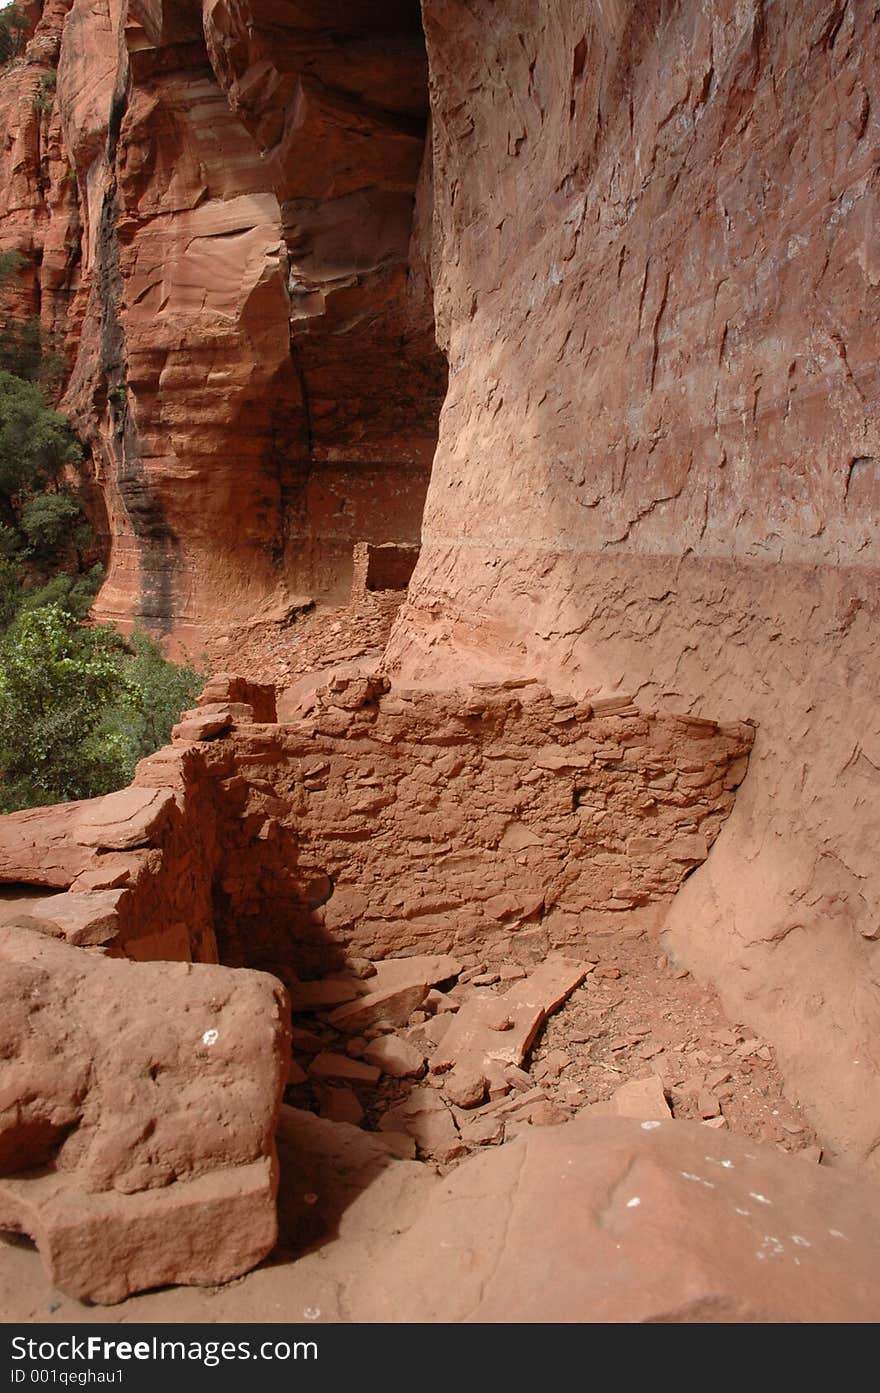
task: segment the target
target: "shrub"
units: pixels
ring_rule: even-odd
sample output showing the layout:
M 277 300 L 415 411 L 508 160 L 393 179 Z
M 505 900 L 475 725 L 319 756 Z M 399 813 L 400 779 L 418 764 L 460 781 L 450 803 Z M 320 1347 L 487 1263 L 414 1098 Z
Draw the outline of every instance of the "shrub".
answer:
M 28 27 L 28 19 L 16 5 L 12 4 L 0 11 L 0 64 L 5 63 L 20 52 L 24 45 L 25 37 Z
M 38 557 L 47 560 L 84 542 L 82 509 L 78 500 L 68 492 L 38 493 L 28 498 L 21 509 L 20 527 Z
M 37 385 L 7 371 L 0 370 L 0 493 L 9 501 L 22 490 L 40 487 L 55 478 L 64 465 L 81 460 L 82 452 L 65 417 L 48 406 L 42 391 Z
M 66 614 L 78 621 L 86 619 L 102 582 L 104 573 L 101 563 L 97 563 L 85 574 L 58 573 L 37 589 L 29 590 L 19 589 L 17 611 L 23 613 L 42 608 L 48 605 L 56 605 Z
M 107 626 L 84 627 L 55 603 L 19 615 L 9 628 L 0 649 L 0 763 L 5 781 L 0 795 L 7 811 L 14 807 L 95 796 L 125 783 L 125 759 L 117 743 L 96 737 L 107 707 L 134 704 L 134 696 L 124 674 L 122 639 Z
M 166 660 L 157 644 L 145 634 L 133 633 L 128 645 L 111 626 L 83 626 L 78 616 L 58 600 L 35 606 L 33 595 L 13 616 L 0 647 L 0 810 L 8 812 L 23 807 L 101 795 L 124 786 L 132 777 L 136 762 L 169 740 L 172 725 L 204 683 L 201 674 Z M 0 614 L 4 603 L 4 563 L 0 560 Z M 42 594 L 63 579 L 74 585 L 71 577 L 56 577 Z

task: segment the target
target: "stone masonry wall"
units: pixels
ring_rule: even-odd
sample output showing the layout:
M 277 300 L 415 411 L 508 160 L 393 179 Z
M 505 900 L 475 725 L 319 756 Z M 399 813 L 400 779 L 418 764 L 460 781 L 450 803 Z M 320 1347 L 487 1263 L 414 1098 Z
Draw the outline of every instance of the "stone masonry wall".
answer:
M 389 690 L 386 678 L 340 679 L 320 691 L 315 712 L 298 725 L 239 727 L 228 741 L 235 773 L 216 782 L 221 871 L 214 905 L 221 960 L 268 966 L 279 959 L 308 974 L 331 964 L 340 954 L 378 956 L 409 951 L 443 951 L 463 942 L 512 937 L 517 948 L 538 956 L 551 944 L 575 942 L 584 929 L 584 916 L 665 903 L 708 852 L 733 803 L 753 739 L 752 727 L 645 713 L 621 697 L 579 701 L 554 696 L 539 683 L 513 683 L 449 692 Z
M 261 692 L 214 679 L 197 710 L 183 715 L 172 745 L 140 763 L 133 787 L 103 799 L 0 818 L 0 881 L 62 891 L 28 902 L 27 913 L 53 935 L 121 957 L 205 960 L 269 968 L 284 977 L 315 974 L 348 957 L 450 949 L 454 944 L 509 939 L 513 953 L 536 959 L 551 945 L 575 943 L 597 913 L 643 911 L 666 904 L 692 868 L 702 863 L 730 810 L 754 739 L 752 727 L 641 711 L 624 697 L 558 698 L 536 682 L 514 682 L 440 693 L 390 689 L 386 677 L 338 679 L 319 691 L 314 712 L 296 725 L 252 720 Z

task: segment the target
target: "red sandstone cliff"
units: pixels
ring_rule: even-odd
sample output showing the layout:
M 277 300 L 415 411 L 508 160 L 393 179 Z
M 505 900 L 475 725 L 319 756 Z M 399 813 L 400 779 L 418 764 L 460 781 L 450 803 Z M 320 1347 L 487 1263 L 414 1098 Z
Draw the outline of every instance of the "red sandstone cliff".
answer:
M 551 3 L 428 0 L 424 7 L 433 104 L 437 319 L 451 369 L 415 579 L 392 640 L 393 665 L 410 679 L 480 670 L 536 672 L 573 691 L 618 682 L 641 702 L 759 723 L 749 775 L 712 857 L 677 896 L 668 925 L 673 946 L 684 961 L 721 986 L 728 1006 L 775 1038 L 794 1087 L 854 1156 L 877 1147 L 880 887 L 875 849 L 880 785 L 880 715 L 876 697 L 878 518 L 878 144 L 880 20 L 874 8 L 840 0 L 803 3 Z
M 0 248 L 16 247 L 30 260 L 25 277 L 48 327 L 70 331 L 73 368 L 64 404 L 89 444 L 109 520 L 109 575 L 99 603 L 102 616 L 146 621 L 164 631 L 247 613 L 276 590 L 346 593 L 354 540 L 417 542 L 446 371 L 436 348 L 425 274 L 408 272 L 417 184 L 429 190 L 430 170 L 422 171 L 427 115 L 427 73 L 418 5 L 328 4 L 272 9 L 133 0 L 128 4 L 48 2 L 27 52 L 0 76 L 6 195 L 0 210 Z M 35 107 L 35 96 L 57 62 L 57 92 Z
M 0 76 L 3 163 L 0 246 L 19 246 L 37 264 L 24 288 L 48 325 L 66 330 L 75 359 L 66 400 L 90 446 L 113 537 L 102 614 L 146 617 L 168 629 L 247 612 L 277 588 L 339 590 L 353 539 L 414 541 L 427 488 L 421 560 L 389 649 L 389 667 L 412 682 L 527 673 L 573 691 L 618 685 L 652 707 L 759 725 L 749 775 L 711 856 L 678 893 L 667 927 L 674 950 L 777 1044 L 793 1087 L 840 1149 L 864 1159 L 876 1150 L 880 886 L 875 855 L 880 724 L 876 700 L 878 449 L 876 330 L 880 268 L 877 240 L 878 16 L 855 1 L 630 1 L 423 0 L 424 40 L 415 3 L 168 4 L 47 3 L 27 56 Z M 59 50 L 57 104 L 36 114 L 34 95 Z M 450 368 L 436 457 L 427 486 L 444 373 L 433 343 L 433 319 Z M 423 158 L 430 85 L 431 159 Z

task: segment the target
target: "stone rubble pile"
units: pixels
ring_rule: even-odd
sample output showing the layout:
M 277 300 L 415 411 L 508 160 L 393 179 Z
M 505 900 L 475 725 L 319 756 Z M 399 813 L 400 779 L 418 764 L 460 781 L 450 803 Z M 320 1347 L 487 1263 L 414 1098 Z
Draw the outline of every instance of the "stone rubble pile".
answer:
M 510 1141 L 531 1127 L 560 1124 L 577 1115 L 616 1116 L 647 1120 L 692 1117 L 711 1129 L 728 1127 L 729 1102 L 745 1088 L 744 1078 L 712 1060 L 744 1064 L 750 1054 L 768 1047 L 729 1028 L 700 1038 L 725 1053 L 711 1056 L 701 1049 L 688 1058 L 691 1071 L 684 1078 L 653 1030 L 644 1027 L 621 1039 L 609 1031 L 579 1032 L 574 1024 L 560 1024 L 557 1033 L 567 1039 L 565 1048 L 548 1041 L 548 1024 L 561 1007 L 596 1010 L 606 986 L 620 979 L 604 976 L 595 952 L 579 961 L 555 953 L 530 970 L 512 961 L 488 965 L 472 955 L 420 955 L 355 965 L 358 972 L 293 984 L 292 1060 L 286 1099 L 299 1109 L 314 1108 L 322 1118 L 351 1123 L 382 1135 L 397 1156 L 426 1159 L 445 1167 L 475 1149 Z M 787 1126 L 806 1159 L 819 1160 L 810 1131 L 789 1107 Z M 598 1098 L 590 1073 L 617 1083 Z M 628 1055 L 627 1078 L 622 1064 L 604 1064 L 605 1053 L 621 1062 Z

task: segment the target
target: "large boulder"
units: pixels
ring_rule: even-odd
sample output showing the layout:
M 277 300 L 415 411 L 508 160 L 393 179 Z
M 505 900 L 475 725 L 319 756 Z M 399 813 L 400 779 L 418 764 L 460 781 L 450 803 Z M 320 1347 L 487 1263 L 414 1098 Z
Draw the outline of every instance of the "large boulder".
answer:
M 262 1259 L 275 1243 L 277 1170 L 274 1133 L 289 1057 L 286 997 L 280 983 L 265 974 L 185 963 L 134 963 L 75 948 L 18 925 L 0 927 L 0 1056 L 4 1061 L 0 1108 L 0 1228 L 24 1231 L 35 1240 L 56 1286 L 83 1299 L 113 1303 L 134 1291 L 166 1283 L 215 1283 L 242 1274 Z

